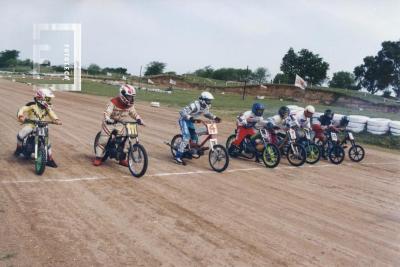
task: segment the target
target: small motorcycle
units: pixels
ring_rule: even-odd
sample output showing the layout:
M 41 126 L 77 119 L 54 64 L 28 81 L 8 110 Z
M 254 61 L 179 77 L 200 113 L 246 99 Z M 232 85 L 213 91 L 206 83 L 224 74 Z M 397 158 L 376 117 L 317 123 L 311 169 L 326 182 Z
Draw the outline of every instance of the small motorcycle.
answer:
M 298 136 L 297 138 L 296 130 L 294 130 L 298 127 L 294 125 L 288 125 L 288 128 L 287 128 L 285 137 L 284 137 L 280 135 L 276 135 L 278 140 L 278 146 L 280 149 L 282 155 L 286 155 L 287 158 L 290 164 L 294 166 L 299 166 L 303 165 L 306 161 L 307 157 L 307 153 L 306 150 L 303 145 L 297 143 Z
M 117 160 L 117 161 L 122 160 L 128 157 L 128 167 L 132 175 L 137 178 L 141 177 L 146 173 L 148 165 L 148 158 L 147 153 L 145 149 L 139 142 L 137 126 L 138 123 L 136 121 L 126 122 L 118 121 L 117 123 L 122 124 L 125 128 L 124 135 L 119 135 L 116 129 L 111 133 L 107 143 L 104 151 L 104 155 L 102 159 L 103 162 L 109 158 Z M 94 152 L 96 153 L 101 132 L 98 132 L 95 138 L 94 145 Z M 128 151 L 127 156 L 124 150 L 124 148 L 127 141 L 129 143 L 128 147 Z
M 351 146 L 348 152 L 348 155 L 351 160 L 355 162 L 359 162 L 363 160 L 365 156 L 365 152 L 364 148 L 360 145 L 356 144 L 356 142 L 353 133 L 347 130 L 344 130 L 345 134 L 345 136 L 343 140 L 341 142 L 342 147 L 344 148 L 349 140 Z
M 320 141 L 322 140 L 317 141 L 317 143 L 320 147 L 322 152 L 322 157 L 326 159 L 330 158 L 329 159 L 332 163 L 337 165 L 343 162 L 345 155 L 344 149 L 340 143 L 337 129 L 334 127 L 329 127 L 324 131 L 325 137 L 325 141 Z
M 48 129 L 48 124 L 55 124 L 51 121 L 31 120 L 27 119 L 23 122 L 30 123 L 34 124 L 34 128 L 32 132 L 23 140 L 22 147 L 22 153 L 26 159 L 30 159 L 33 152 L 34 153 L 35 167 L 35 172 L 37 175 L 41 175 L 44 173 L 46 165 L 48 158 L 48 138 L 49 134 Z
M 222 145 L 218 144 L 217 137 L 218 132 L 217 125 L 215 121 L 211 121 L 195 120 L 195 123 L 199 124 L 203 124 L 205 127 L 205 132 L 197 134 L 200 136 L 202 135 L 206 136 L 200 144 L 191 144 L 191 142 L 186 146 L 182 157 L 188 159 L 199 158 L 204 155 L 205 150 L 209 150 L 209 163 L 212 169 L 217 172 L 223 172 L 228 167 L 229 163 L 229 158 L 228 153 Z M 176 134 L 172 139 L 170 143 L 166 142 L 167 145 L 170 146 L 172 156 L 175 158 L 178 150 L 183 139 L 181 134 Z M 198 155 L 197 157 L 193 156 L 192 150 L 195 149 Z M 209 143 L 209 147 L 205 146 L 208 141 Z
M 271 135 L 265 128 L 261 128 L 257 130 L 257 134 L 254 136 L 246 136 L 241 143 L 238 150 L 233 153 L 230 153 L 230 156 L 235 157 L 239 156 L 245 158 L 252 159 L 256 158 L 257 163 L 261 157 L 264 164 L 267 168 L 274 168 L 279 164 L 281 156 L 278 148 L 275 144 L 271 143 Z M 230 148 L 232 143 L 236 138 L 237 133 L 237 129 L 235 129 L 235 133 L 229 136 L 226 142 L 226 148 Z
M 311 131 L 306 128 L 302 128 L 304 129 L 300 129 L 304 132 L 304 137 L 298 139 L 298 142 L 302 145 L 303 145 L 306 151 L 307 155 L 306 162 L 309 164 L 313 164 L 317 163 L 320 159 L 322 153 L 320 147 L 316 144 L 314 142 L 311 138 Z

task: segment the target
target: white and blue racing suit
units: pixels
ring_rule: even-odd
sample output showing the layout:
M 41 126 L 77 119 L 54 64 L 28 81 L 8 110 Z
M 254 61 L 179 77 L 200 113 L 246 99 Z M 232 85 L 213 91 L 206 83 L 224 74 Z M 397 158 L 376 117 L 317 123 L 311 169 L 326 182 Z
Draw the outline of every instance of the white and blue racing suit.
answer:
M 196 133 L 194 125 L 190 118 L 197 119 L 200 115 L 204 115 L 206 118 L 214 120 L 217 117 L 209 111 L 210 106 L 206 104 L 202 105 L 198 99 L 184 108 L 180 112 L 179 125 L 181 130 L 182 136 L 182 141 L 177 152 L 176 157 L 181 158 L 184 152 L 185 148 L 189 143 L 190 139 L 191 140 L 196 143 L 198 142 L 198 137 Z

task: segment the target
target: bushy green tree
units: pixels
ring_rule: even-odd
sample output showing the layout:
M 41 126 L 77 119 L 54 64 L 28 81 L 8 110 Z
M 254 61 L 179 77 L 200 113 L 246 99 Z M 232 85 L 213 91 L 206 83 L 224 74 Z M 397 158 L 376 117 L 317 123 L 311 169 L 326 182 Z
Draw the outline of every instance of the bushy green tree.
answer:
M 319 55 L 312 52 L 306 49 L 303 49 L 296 53 L 293 48 L 290 48 L 283 58 L 280 70 L 289 78 L 289 83 L 294 83 L 296 74 L 301 76 L 303 78 L 309 83 L 319 85 L 325 81 L 327 77 L 327 72 L 329 68 L 329 64 L 322 59 Z
M 360 89 L 355 85 L 355 78 L 354 74 L 349 72 L 344 71 L 340 71 L 334 73 L 332 78 L 330 82 L 329 81 L 329 86 L 333 88 L 344 88 L 349 89 L 356 90 Z
M 155 75 L 162 74 L 166 66 L 166 63 L 155 61 L 151 61 L 146 67 L 144 75 L 147 76 L 151 75 Z

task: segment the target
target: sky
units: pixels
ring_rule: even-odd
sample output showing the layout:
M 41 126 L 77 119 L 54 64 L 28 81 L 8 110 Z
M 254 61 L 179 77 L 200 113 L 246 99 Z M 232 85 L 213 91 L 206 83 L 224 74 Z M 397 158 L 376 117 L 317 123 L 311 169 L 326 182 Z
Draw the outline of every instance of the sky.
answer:
M 127 1 L 123 0 L 103 1 L 87 0 L 79 1 L 75 0 L 11 1 L 0 0 L 1 11 L 0 22 L 0 51 L 7 49 L 16 49 L 21 51 L 20 58 L 32 58 L 33 44 L 33 23 L 80 23 L 82 28 L 82 67 L 94 63 L 104 67 L 126 67 L 131 74 L 139 75 L 140 65 L 144 67 L 151 61 L 159 61 L 167 63 L 166 71 L 175 71 L 180 74 L 190 72 L 208 65 L 217 68 L 223 67 L 248 68 L 267 67 L 273 77 L 279 70 L 282 58 L 289 48 L 293 47 L 297 52 L 304 47 L 319 55 L 330 64 L 329 76 L 338 71 L 353 71 L 354 67 L 360 64 L 365 56 L 376 54 L 384 40 L 400 40 L 400 1 L 357 1 L 327 1 L 287 0 L 277 1 L 193 0 L 187 1 L 169 0 Z M 63 64 L 62 44 L 72 37 L 50 34 L 42 38 L 53 45 L 47 56 L 53 64 Z

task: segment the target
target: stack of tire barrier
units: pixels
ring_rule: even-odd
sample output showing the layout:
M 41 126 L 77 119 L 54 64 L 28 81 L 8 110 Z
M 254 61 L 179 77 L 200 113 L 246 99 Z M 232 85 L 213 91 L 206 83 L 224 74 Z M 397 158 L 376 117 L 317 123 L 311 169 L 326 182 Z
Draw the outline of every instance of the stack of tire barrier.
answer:
M 290 112 L 290 114 L 297 114 L 299 112 L 303 112 L 304 110 L 305 109 L 296 105 L 288 105 L 287 107 L 289 108 Z
M 346 115 L 338 114 L 335 113 L 333 117 L 333 118 L 332 122 L 334 126 L 339 126 L 340 124 L 341 119 Z
M 376 135 L 380 135 L 384 134 L 388 132 L 390 127 L 389 124 L 391 122 L 389 119 L 379 118 L 369 118 L 367 122 L 367 130 L 368 132 Z
M 400 136 L 400 121 L 390 121 L 389 125 L 390 129 L 390 133 L 395 136 Z
M 355 115 L 351 115 L 347 117 L 349 121 L 349 123 L 346 129 L 356 133 L 359 133 L 365 130 L 365 129 L 367 122 L 370 118 L 365 116 Z

